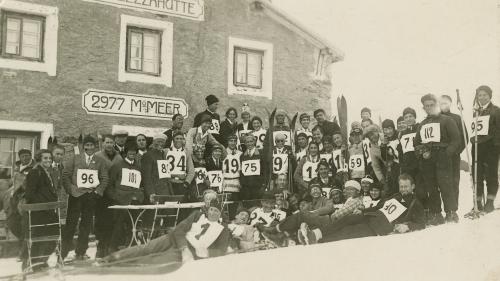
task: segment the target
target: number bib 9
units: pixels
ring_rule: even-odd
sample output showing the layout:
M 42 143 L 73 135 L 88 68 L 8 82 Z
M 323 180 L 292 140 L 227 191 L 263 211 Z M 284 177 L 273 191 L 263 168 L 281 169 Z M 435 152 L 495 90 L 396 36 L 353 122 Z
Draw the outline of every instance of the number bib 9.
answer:
M 184 151 L 177 151 L 169 150 L 166 156 L 166 160 L 168 161 L 168 167 L 170 175 L 185 175 L 186 173 L 186 155 Z
M 169 161 L 167 160 L 157 160 L 157 162 L 158 174 L 160 179 L 167 178 L 171 178 L 171 176 L 169 168 Z
M 441 140 L 440 127 L 440 123 L 430 123 L 422 126 L 420 130 L 420 136 L 423 144 L 424 143 L 429 143 L 434 142 L 439 143 Z
M 365 165 L 363 157 L 363 155 L 351 155 L 349 159 L 349 168 L 351 171 L 360 172 L 364 172 L 365 170 Z
M 205 180 L 207 176 L 207 172 L 206 168 L 202 167 L 197 167 L 199 168 L 194 168 L 195 174 L 195 178 L 196 184 L 200 184 L 204 183 Z
M 237 178 L 239 177 L 241 168 L 240 167 L 240 154 L 234 154 L 236 155 L 228 154 L 226 158 L 224 159 L 223 164 L 223 168 L 224 178 Z
M 317 177 L 317 170 L 318 162 L 314 162 L 306 161 L 303 166 L 302 171 L 302 176 L 304 181 L 307 182 L 311 181 L 313 178 Z
M 215 134 L 219 134 L 220 126 L 219 120 L 215 119 L 212 119 L 211 125 L 209 129 L 208 128 L 208 133 Z
M 400 202 L 395 199 L 390 199 L 384 203 L 384 206 L 380 209 L 379 209 L 386 217 L 390 223 L 397 219 L 405 212 L 407 208 L 400 203 Z
M 490 116 L 488 115 L 484 116 L 479 116 L 477 122 L 477 135 L 482 135 L 480 136 L 488 135 L 489 129 L 489 122 Z M 472 122 L 471 128 L 472 130 L 472 134 L 475 134 L 475 131 L 476 127 L 475 122 Z
M 282 174 L 287 174 L 288 172 L 288 155 L 286 154 L 273 154 L 273 174 L 277 175 Z
M 80 188 L 95 188 L 99 185 L 98 172 L 97 170 L 87 169 L 78 169 L 77 172 L 77 187 Z
M 131 187 L 136 189 L 140 187 L 141 179 L 142 179 L 141 172 L 137 170 L 122 168 L 122 174 L 121 181 L 120 185 Z
M 291 142 L 290 141 L 291 137 L 290 136 L 290 132 L 288 131 L 275 131 L 277 132 L 273 132 L 273 140 L 275 140 L 277 135 L 280 134 L 286 135 L 285 136 L 285 145 L 291 146 Z
M 221 191 L 223 179 L 223 175 L 222 171 L 218 170 L 216 171 L 209 171 L 207 172 L 207 176 L 209 179 L 211 188 L 216 188 Z
M 347 172 L 347 165 L 346 165 L 344 157 L 343 157 L 341 149 L 337 149 L 332 152 L 332 157 L 333 163 L 337 170 L 337 172 Z
M 257 176 L 261 174 L 261 169 L 260 160 L 256 159 L 254 160 L 247 160 L 242 162 L 242 172 L 244 176 Z
M 401 137 L 401 143 L 403 154 L 408 153 L 406 152 L 411 152 L 415 151 L 414 146 L 414 141 L 416 134 L 417 133 L 409 133 L 411 134 L 406 134 Z
M 365 158 L 367 159 L 367 164 L 370 164 L 372 162 L 370 152 L 371 144 L 369 140 L 370 139 L 365 138 L 362 142 L 363 153 Z

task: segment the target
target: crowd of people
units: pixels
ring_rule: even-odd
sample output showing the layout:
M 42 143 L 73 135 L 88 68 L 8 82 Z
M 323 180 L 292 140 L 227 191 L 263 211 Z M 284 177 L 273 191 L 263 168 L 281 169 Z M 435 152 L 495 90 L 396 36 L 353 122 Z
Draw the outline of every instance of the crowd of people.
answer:
M 418 123 L 416 109 L 409 107 L 405 108 L 396 123 L 388 118 L 377 125 L 373 122 L 370 109 L 362 108 L 360 121 L 350 123 L 348 136 L 341 133 L 342 124 L 330 121 L 323 109 L 298 115 L 298 123 L 280 108 L 266 117 L 253 116 L 247 103 L 242 107 L 239 121 L 237 108 L 227 108 L 223 122 L 218 113 L 219 99 L 212 95 L 206 96 L 207 110 L 196 115 L 192 129 L 185 129 L 182 114 L 173 115 L 171 129 L 150 139 L 145 135 L 130 136 L 125 130 L 98 139 L 87 134 L 81 143 L 83 151 L 63 163 L 64 148 L 56 144 L 51 149 L 38 151 L 33 161 L 29 150 L 20 150 L 19 172 L 27 179 L 14 186 L 14 198 L 23 198 L 28 204 L 60 200 L 62 192 L 68 195 L 67 217 L 62 236 L 62 258 L 74 248 L 77 260 L 85 260 L 92 228 L 98 241 L 96 258 L 111 261 L 154 253 L 163 252 L 183 261 L 255 249 L 261 240 L 281 247 L 295 243 L 308 244 L 360 237 L 403 233 L 445 223 L 457 223 L 461 155 L 469 140 L 467 127 L 471 128 L 472 156 L 477 155 L 477 204 L 481 211 L 492 212 L 498 187 L 498 154 L 500 150 L 500 109 L 491 103 L 492 91 L 488 86 L 480 86 L 476 92 L 475 122 L 472 127 L 466 126 L 460 116 L 450 112 L 452 97 L 445 95 L 437 97 L 429 93 L 420 99 L 426 115 Z M 107 208 L 112 205 L 155 204 L 157 195 L 182 195 L 182 202 L 205 201 L 205 207 L 181 216 L 181 221 L 171 232 L 152 240 L 148 244 L 122 249 L 128 243 L 125 238 L 131 227 L 126 212 Z M 40 255 L 55 250 L 48 244 L 32 249 Z M 49 213 L 33 219 L 49 221 L 55 216 Z M 77 246 L 72 244 L 78 226 Z M 269 119 L 268 129 L 264 128 L 263 118 Z

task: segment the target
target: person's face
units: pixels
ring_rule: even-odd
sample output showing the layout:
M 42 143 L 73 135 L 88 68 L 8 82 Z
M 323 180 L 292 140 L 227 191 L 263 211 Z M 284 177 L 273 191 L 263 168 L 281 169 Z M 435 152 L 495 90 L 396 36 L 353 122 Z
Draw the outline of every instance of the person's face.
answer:
M 222 155 L 222 151 L 219 149 L 217 149 L 212 152 L 212 157 L 215 159 L 220 159 Z
M 280 115 L 276 115 L 276 122 L 279 124 L 283 124 L 285 120 L 285 116 L 282 114 L 278 114 Z
M 386 127 L 388 128 L 383 128 L 383 132 L 386 137 L 391 138 L 393 137 L 395 132 L 394 128 L 390 127 Z
M 480 90 L 477 95 L 477 99 L 480 105 L 483 106 L 487 104 L 491 99 L 487 92 Z
M 275 202 L 272 200 L 262 200 L 261 203 L 263 210 L 266 212 L 272 211 Z
M 202 159 L 204 155 L 204 151 L 202 150 L 196 150 L 194 153 L 195 157 L 198 159 Z
M 243 122 L 245 123 L 249 122 L 250 118 L 250 114 L 247 112 L 243 112 L 242 114 L 241 112 L 241 117 Z
M 403 119 L 401 122 L 400 120 L 397 124 L 397 131 L 401 132 L 407 129 L 407 126 L 405 121 Z
M 184 137 L 182 135 L 179 135 L 175 136 L 173 140 L 174 146 L 174 147 L 178 149 L 183 147 L 184 141 Z
M 361 119 L 364 120 L 369 119 L 371 118 L 371 114 L 370 113 L 365 111 L 366 112 L 362 112 L 361 115 Z
M 147 148 L 147 141 L 146 137 L 145 137 L 141 135 L 136 138 L 136 142 L 139 149 L 143 150 Z
M 278 175 L 278 176 L 275 181 L 278 190 L 279 189 L 286 189 L 288 184 L 287 181 L 287 179 L 285 175 Z
M 109 138 L 105 138 L 103 143 L 103 147 L 106 152 L 110 152 L 114 150 L 114 148 L 113 147 L 115 143 L 113 139 Z
M 84 152 L 88 155 L 92 155 L 95 151 L 95 144 L 90 142 L 86 142 L 88 143 L 85 143 L 83 149 L 84 147 Z
M 319 123 L 321 123 L 325 121 L 325 114 L 322 112 L 318 112 L 315 116 L 316 121 Z
M 370 124 L 371 126 L 371 124 L 370 120 L 364 120 L 361 122 L 361 126 L 363 129 L 369 126 Z
M 354 198 L 358 196 L 359 192 L 356 188 L 352 187 L 346 187 L 344 190 L 344 194 L 346 198 Z
M 249 214 L 247 212 L 243 211 L 239 213 L 235 216 L 235 223 L 240 225 L 245 224 L 247 224 L 249 219 Z
M 317 187 L 313 187 L 310 192 L 310 193 L 313 198 L 317 198 L 321 197 L 322 193 L 321 192 L 321 188 Z
M 134 150 L 129 150 L 128 152 L 127 150 L 126 158 L 130 160 L 130 161 L 134 161 L 136 157 L 137 152 Z
M 412 193 L 414 193 L 413 192 L 415 185 L 410 182 L 412 181 L 408 180 L 400 180 L 399 183 L 399 190 L 402 195 L 408 195 Z
M 361 182 L 361 186 L 364 193 L 368 193 L 370 189 L 371 184 L 369 182 L 363 181 L 365 182 Z
M 443 112 L 449 112 L 451 107 L 451 101 L 450 101 L 446 98 L 441 97 L 439 100 L 439 105 L 442 113 Z
M 252 123 L 252 126 L 256 132 L 257 131 L 260 130 L 261 126 L 261 124 L 258 120 L 254 120 Z
M 298 137 L 297 141 L 299 148 L 303 148 L 307 147 L 308 143 L 308 142 L 307 138 L 303 137 L 303 136 L 299 137 Z
M 312 205 L 311 202 L 303 201 L 301 201 L 299 206 L 299 210 L 303 212 L 309 211 L 312 209 Z
M 321 177 L 326 178 L 324 177 L 328 177 L 329 169 L 329 168 L 324 165 L 319 165 L 318 168 L 318 173 Z
M 307 129 L 309 126 L 310 122 L 310 118 L 303 118 L 300 122 L 303 128 Z
M 126 140 L 127 138 L 127 136 L 115 136 L 115 142 L 116 144 L 121 146 L 125 145 Z
M 236 139 L 229 139 L 228 142 L 228 147 L 231 149 L 236 149 L 237 143 Z
M 41 158 L 40 164 L 45 168 L 47 169 L 51 167 L 52 161 L 52 155 L 49 153 L 42 153 Z
M 249 149 L 253 149 L 255 146 L 255 139 L 252 137 L 247 137 L 245 140 L 245 144 L 248 150 Z
M 208 105 L 208 109 L 212 112 L 216 112 L 219 104 L 220 103 L 216 102 L 210 105 Z
M 328 141 L 324 141 L 323 143 L 323 147 L 326 152 L 330 152 L 333 151 L 333 143 Z
M 26 165 L 29 164 L 29 163 L 32 158 L 31 154 L 29 153 L 23 153 L 25 154 L 21 154 L 19 157 L 22 165 Z
M 318 155 L 319 151 L 318 146 L 316 145 L 310 145 L 308 150 L 310 155 L 314 156 Z
M 184 118 L 183 116 L 176 116 L 176 117 L 173 121 L 173 127 L 176 128 L 180 128 L 178 129 L 182 128 L 183 124 Z
M 352 143 L 356 144 L 359 144 L 360 143 L 362 139 L 362 135 L 360 134 L 354 134 L 350 136 L 350 138 L 352 142 Z
M 412 126 L 416 124 L 416 119 L 413 115 L 413 114 L 408 113 L 402 117 L 404 117 L 405 124 L 408 126 Z
M 285 143 L 285 140 L 278 139 L 276 140 L 275 141 L 276 147 L 279 148 L 283 148 Z
M 424 100 L 423 107 L 424 111 L 428 114 L 426 115 L 436 115 L 438 112 L 438 110 L 436 102 L 432 100 L 426 100 L 425 102 Z
M 374 144 L 377 144 L 380 138 L 380 136 L 378 132 L 374 132 L 370 134 L 368 138 L 369 138 L 370 142 Z
M 313 141 L 316 143 L 320 143 L 322 141 L 323 135 L 320 130 L 316 130 L 312 132 L 313 137 Z
M 207 211 L 207 219 L 211 222 L 217 222 L 219 219 L 221 215 L 221 211 L 215 207 L 209 207 Z
M 205 121 L 207 122 L 203 122 L 201 125 L 201 128 L 203 132 L 206 132 L 210 127 L 211 126 L 211 122 L 209 121 Z
M 52 151 L 52 157 L 54 162 L 59 164 L 60 163 L 62 162 L 64 155 L 65 151 L 64 150 L 60 148 L 57 148 Z
M 343 143 L 342 135 L 338 134 L 334 134 L 336 135 L 333 135 L 333 142 L 336 147 L 341 147 Z
M 376 188 L 372 188 L 371 190 L 370 188 L 370 195 L 371 199 L 376 200 L 380 198 L 381 194 L 381 193 L 380 189 Z
M 228 112 L 227 117 L 229 120 L 234 121 L 236 118 L 236 113 L 232 110 Z
M 342 203 L 342 193 L 337 191 L 338 192 L 332 192 L 330 196 L 334 204 L 338 204 Z
M 159 149 L 163 148 L 163 147 L 165 144 L 165 140 L 163 139 L 154 139 L 152 143 L 152 144 L 155 149 Z

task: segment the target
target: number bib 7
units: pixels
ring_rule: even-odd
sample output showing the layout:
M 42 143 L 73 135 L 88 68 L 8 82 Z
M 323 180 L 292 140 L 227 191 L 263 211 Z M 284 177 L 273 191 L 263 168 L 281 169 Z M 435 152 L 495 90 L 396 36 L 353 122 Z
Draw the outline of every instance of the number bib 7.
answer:
M 190 244 L 195 250 L 197 256 L 203 258 L 208 257 L 208 249 L 216 239 L 217 239 L 224 228 L 222 225 L 217 222 L 209 222 L 203 214 L 198 221 L 192 224 L 191 228 L 186 235 L 186 239 L 188 240 Z
M 280 134 L 286 135 L 285 136 L 285 145 L 291 146 L 289 145 L 291 145 L 290 138 L 291 140 L 290 133 L 289 131 L 275 131 L 277 132 L 273 132 L 273 140 L 275 140 L 277 135 Z
M 405 212 L 407 208 L 398 201 L 395 199 L 390 199 L 384 203 L 384 206 L 380 209 L 379 209 L 386 217 L 390 223 L 397 219 Z
M 260 175 L 261 171 L 260 160 L 256 159 L 254 160 L 247 160 L 242 162 L 242 172 L 244 176 L 256 176 Z
M 169 168 L 169 161 L 165 160 L 157 160 L 157 164 L 158 174 L 160 179 L 167 178 L 171 178 L 171 176 Z
M 273 154 L 273 174 L 279 175 L 280 174 L 287 174 L 288 170 L 288 155 L 286 154 Z
M 169 150 L 166 156 L 166 160 L 168 161 L 168 167 L 170 175 L 185 175 L 186 173 L 186 155 L 184 151 L 177 151 Z
M 411 152 L 415 151 L 414 146 L 414 141 L 416 134 L 417 133 L 409 133 L 411 134 L 406 134 L 401 137 L 401 143 L 403 154 L 408 153 L 406 152 Z
M 480 136 L 488 135 L 489 129 L 489 122 L 490 116 L 488 115 L 484 116 L 479 116 L 477 122 L 477 135 L 482 135 Z M 475 122 L 472 122 L 471 128 L 472 130 L 472 134 L 475 134 L 475 131 L 476 127 Z
M 200 184 L 204 183 L 204 179 L 205 180 L 207 176 L 207 172 L 206 168 L 202 167 L 197 167 L 199 168 L 194 168 L 195 174 L 195 178 L 196 184 Z
M 207 176 L 209 179 L 211 188 L 215 188 L 221 191 L 223 179 L 223 175 L 222 171 L 218 170 L 216 171 L 209 171 L 207 172 Z
M 337 172 L 347 172 L 347 166 L 345 162 L 344 158 L 340 149 L 339 149 L 332 151 L 332 157 L 333 163 L 337 170 Z
M 423 125 L 420 130 L 420 136 L 423 144 L 424 143 L 429 143 L 434 142 L 439 143 L 441 140 L 440 123 L 429 123 L 424 125 Z
M 306 161 L 303 166 L 302 171 L 302 177 L 305 182 L 309 182 L 310 181 L 314 178 L 317 177 L 317 167 L 319 162 L 314 162 Z
M 226 158 L 224 159 L 223 164 L 223 168 L 224 178 L 238 178 L 240 174 L 241 167 L 240 162 L 240 154 L 234 154 L 236 155 L 228 154 Z
M 122 168 L 122 174 L 121 181 L 120 185 L 131 187 L 136 189 L 140 187 L 141 179 L 142 179 L 141 172 L 137 170 Z
M 77 187 L 80 188 L 96 188 L 99 184 L 98 172 L 97 170 L 87 169 L 78 169 L 77 172 Z
M 363 155 L 351 155 L 349 159 L 349 168 L 351 171 L 360 172 L 364 172 L 365 170 L 365 165 L 363 157 Z
M 211 125 L 209 129 L 208 128 L 208 133 L 215 134 L 219 134 L 220 126 L 219 120 L 215 119 L 212 119 L 211 121 Z

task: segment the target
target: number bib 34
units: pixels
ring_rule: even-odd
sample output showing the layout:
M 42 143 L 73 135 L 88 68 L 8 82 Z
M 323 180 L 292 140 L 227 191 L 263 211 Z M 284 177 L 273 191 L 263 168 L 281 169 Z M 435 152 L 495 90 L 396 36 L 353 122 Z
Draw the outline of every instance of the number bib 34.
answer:
M 168 167 L 170 175 L 185 175 L 186 173 L 186 155 L 184 151 L 175 151 L 171 150 L 167 152 L 166 159 L 168 162 Z
M 140 171 L 131 169 L 123 168 L 122 169 L 121 185 L 131 187 L 136 189 L 140 187 L 141 179 L 142 179 Z
M 400 203 L 400 202 L 395 199 L 390 199 L 384 203 L 384 206 L 380 209 L 379 209 L 386 217 L 390 223 L 391 223 L 397 219 L 405 212 L 407 208 Z
M 489 129 L 489 124 L 490 116 L 488 115 L 484 116 L 479 116 L 477 122 L 477 135 L 482 135 L 480 136 L 488 135 Z M 472 122 L 471 128 L 472 130 L 472 136 L 473 134 L 474 136 L 476 127 L 475 122 Z
M 439 143 L 441 139 L 440 128 L 440 123 L 430 123 L 423 125 L 420 130 L 420 136 L 423 144 L 424 143 L 430 143 L 432 142 Z
M 77 172 L 77 187 L 80 188 L 96 188 L 99 184 L 98 172 L 97 170 L 87 169 L 78 169 Z
M 256 159 L 254 160 L 247 160 L 242 162 L 242 174 L 245 176 L 256 176 L 260 175 L 261 171 L 260 160 Z

